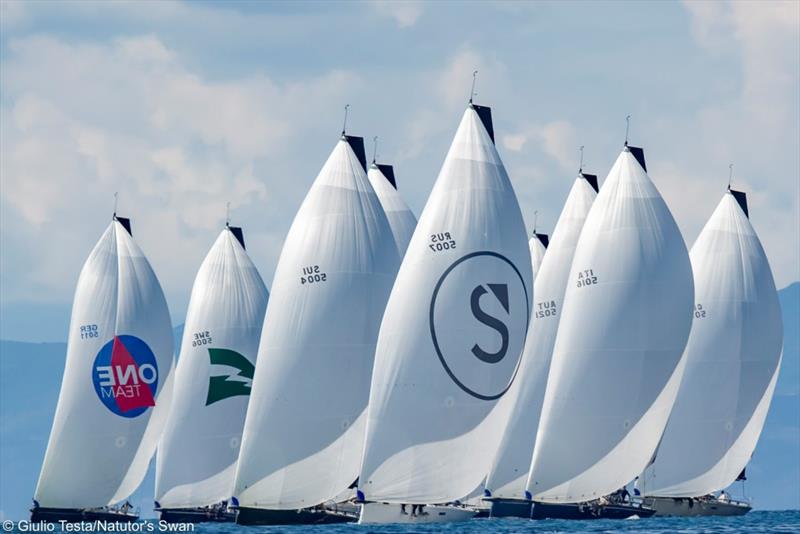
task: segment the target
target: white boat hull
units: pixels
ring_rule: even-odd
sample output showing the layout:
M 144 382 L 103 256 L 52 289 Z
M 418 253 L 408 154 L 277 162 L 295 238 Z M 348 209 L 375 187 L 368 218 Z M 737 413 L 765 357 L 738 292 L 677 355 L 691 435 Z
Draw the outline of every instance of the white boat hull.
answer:
M 657 516 L 736 516 L 743 515 L 749 512 L 752 508 L 748 503 L 733 501 L 724 502 L 715 499 L 707 500 L 684 498 L 658 497 L 646 497 L 644 500 L 645 505 L 654 508 Z
M 411 515 L 412 505 L 406 505 L 406 513 L 403 513 L 401 504 L 377 503 L 367 503 L 362 505 L 358 524 L 425 523 L 440 523 L 468 521 L 477 514 L 477 510 L 460 506 L 426 505 L 422 514 Z

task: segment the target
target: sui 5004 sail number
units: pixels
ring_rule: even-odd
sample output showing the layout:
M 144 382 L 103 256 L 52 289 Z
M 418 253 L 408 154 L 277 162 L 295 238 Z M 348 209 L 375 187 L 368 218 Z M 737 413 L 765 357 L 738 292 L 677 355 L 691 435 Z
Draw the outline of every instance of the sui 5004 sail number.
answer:
M 439 233 L 431 234 L 430 238 L 429 247 L 432 251 L 437 252 L 456 249 L 456 241 L 452 237 L 450 232 L 441 232 Z
M 578 272 L 577 287 L 580 288 L 585 287 L 591 285 L 597 284 L 598 282 L 597 276 L 595 276 L 592 269 L 588 269 Z
M 301 277 L 300 276 L 301 285 L 308 283 L 310 284 L 323 282 L 327 282 L 327 274 L 321 271 L 319 265 L 315 265 L 311 266 L 303 267 Z
M 699 303 L 695 305 L 694 310 L 694 314 L 695 318 L 705 318 L 706 316 L 706 311 L 703 306 L 703 305 Z

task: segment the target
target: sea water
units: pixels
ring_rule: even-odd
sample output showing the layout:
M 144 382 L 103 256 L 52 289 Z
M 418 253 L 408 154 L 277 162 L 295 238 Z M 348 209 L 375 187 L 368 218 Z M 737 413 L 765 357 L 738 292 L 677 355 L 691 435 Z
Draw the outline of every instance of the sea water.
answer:
M 438 533 L 442 532 L 463 534 L 486 533 L 511 534 L 532 533 L 610 533 L 616 532 L 657 534 L 744 533 L 800 533 L 800 511 L 754 511 L 744 516 L 732 517 L 699 517 L 689 518 L 667 517 L 655 517 L 644 519 L 571 521 L 563 520 L 477 519 L 461 523 L 404 525 L 359 525 L 355 524 L 310 526 L 246 527 L 228 523 L 187 525 L 197 534 L 301 533 L 306 534 L 383 534 Z M 150 527 L 142 531 L 162 532 L 157 521 L 150 520 Z M 17 527 L 12 532 L 22 532 Z
M 195 532 L 201 534 L 268 532 L 331 534 L 384 534 L 431 533 L 447 532 L 468 534 L 483 533 L 511 534 L 526 533 L 605 533 L 622 532 L 656 534 L 679 533 L 684 534 L 707 533 L 800 533 L 800 511 L 754 511 L 744 516 L 734 517 L 705 517 L 689 518 L 655 517 L 645 519 L 572 521 L 564 520 L 480 519 L 460 523 L 404 525 L 363 525 L 351 524 L 322 526 L 242 527 L 227 524 L 219 525 L 197 525 Z

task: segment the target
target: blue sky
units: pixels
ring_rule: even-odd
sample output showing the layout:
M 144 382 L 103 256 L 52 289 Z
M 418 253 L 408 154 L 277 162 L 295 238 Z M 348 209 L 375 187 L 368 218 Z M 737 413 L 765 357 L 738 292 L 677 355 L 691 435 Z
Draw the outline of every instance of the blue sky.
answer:
M 689 247 L 726 188 L 729 162 L 734 162 L 734 186 L 748 191 L 752 219 L 770 258 L 779 288 L 800 278 L 800 150 L 800 5 L 796 2 L 557 2 L 430 3 L 404 2 L 23 2 L 2 0 L 0 46 L 0 338 L 23 340 L 62 340 L 66 336 L 72 292 L 83 261 L 109 221 L 115 190 L 120 192 L 119 211 L 133 219 L 134 234 L 162 280 L 175 324 L 182 323 L 194 274 L 224 221 L 226 201 L 231 201 L 233 221 L 244 226 L 248 248 L 268 285 L 293 215 L 339 135 L 344 104 L 351 104 L 350 133 L 380 138 L 379 159 L 395 164 L 400 190 L 417 214 L 423 207 L 469 95 L 472 70 L 479 70 L 476 101 L 493 107 L 497 141 L 530 228 L 537 209 L 540 231 L 551 231 L 578 167 L 578 146 L 585 145 L 585 168 L 604 178 L 624 141 L 625 115 L 632 114 L 631 141 L 645 147 L 650 175 L 671 207 Z

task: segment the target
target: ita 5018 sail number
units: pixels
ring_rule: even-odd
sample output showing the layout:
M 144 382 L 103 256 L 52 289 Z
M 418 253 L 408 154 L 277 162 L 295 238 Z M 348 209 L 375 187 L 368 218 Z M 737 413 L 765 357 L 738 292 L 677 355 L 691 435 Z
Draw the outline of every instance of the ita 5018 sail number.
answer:
M 430 238 L 429 247 L 432 251 L 436 252 L 456 249 L 456 241 L 452 237 L 450 232 L 441 232 L 439 233 L 431 234 Z
M 303 267 L 300 279 L 301 285 L 325 282 L 327 281 L 327 274 L 321 271 L 319 265 L 314 265 L 312 266 Z
M 578 272 L 577 287 L 580 288 L 592 285 L 599 283 L 598 282 L 597 276 L 595 276 L 592 269 L 587 269 Z

